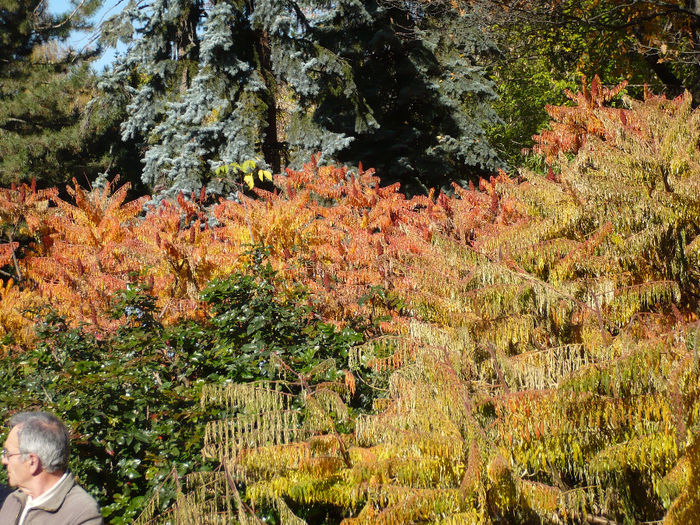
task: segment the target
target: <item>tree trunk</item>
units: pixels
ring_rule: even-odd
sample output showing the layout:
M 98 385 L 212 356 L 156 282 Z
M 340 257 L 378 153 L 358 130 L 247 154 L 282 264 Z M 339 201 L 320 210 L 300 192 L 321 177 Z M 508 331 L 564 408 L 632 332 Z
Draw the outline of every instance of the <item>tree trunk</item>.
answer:
M 267 106 L 267 120 L 263 135 L 262 151 L 265 162 L 269 165 L 273 173 L 279 173 L 281 169 L 280 150 L 280 144 L 278 139 L 277 124 L 277 84 L 272 69 L 269 36 L 263 30 L 258 41 L 258 51 L 261 67 L 263 77 L 267 88 L 265 97 Z
M 182 70 L 182 74 L 179 89 L 180 93 L 184 93 L 189 88 L 190 80 L 189 67 L 192 62 L 197 62 L 199 57 L 199 41 L 196 30 L 202 11 L 201 1 L 195 0 L 188 7 L 184 15 L 180 20 L 177 36 L 176 47 L 176 56 Z
M 659 61 L 660 56 L 658 52 L 654 51 L 655 52 L 644 53 L 643 57 L 646 62 L 659 79 L 666 87 L 666 93 L 669 97 L 673 98 L 683 93 L 686 86 L 684 86 L 682 81 L 676 76 L 667 64 Z
M 694 53 L 695 65 L 695 77 L 696 81 L 694 86 L 687 87 L 693 96 L 693 103 L 696 108 L 700 103 L 700 79 L 700 0 L 687 0 L 687 9 L 694 15 L 691 34 L 692 42 L 692 46 Z

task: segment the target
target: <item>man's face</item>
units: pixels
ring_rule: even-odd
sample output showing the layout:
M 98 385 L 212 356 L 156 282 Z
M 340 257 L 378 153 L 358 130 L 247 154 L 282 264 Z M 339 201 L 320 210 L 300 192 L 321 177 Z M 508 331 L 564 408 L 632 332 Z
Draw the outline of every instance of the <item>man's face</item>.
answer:
M 10 432 L 4 444 L 5 453 L 2 458 L 2 462 L 6 467 L 10 486 L 18 488 L 25 488 L 28 482 L 32 477 L 30 467 L 30 457 L 23 458 L 23 455 L 18 454 L 19 450 L 18 435 L 19 429 L 16 425 Z

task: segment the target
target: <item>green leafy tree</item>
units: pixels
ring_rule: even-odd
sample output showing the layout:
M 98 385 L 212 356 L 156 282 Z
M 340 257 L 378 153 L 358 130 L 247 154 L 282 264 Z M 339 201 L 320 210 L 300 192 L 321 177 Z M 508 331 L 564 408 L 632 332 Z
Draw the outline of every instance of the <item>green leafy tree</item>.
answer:
M 493 65 L 491 69 L 499 97 L 493 107 L 502 120 L 488 129 L 488 137 L 501 158 L 511 167 L 519 166 L 526 160 L 523 156 L 533 145 L 532 136 L 548 123 L 549 117 L 544 108 L 548 104 L 559 104 L 565 100 L 563 93 L 564 89 L 575 89 L 576 72 L 572 69 L 553 70 L 548 57 L 533 57 L 525 52 L 521 55 L 516 55 L 515 50 L 505 52 Z
M 491 68 L 500 98 L 495 108 L 505 123 L 490 128 L 490 137 L 500 155 L 514 167 L 523 161 L 519 151 L 532 147 L 531 137 L 547 124 L 548 118 L 543 108 L 546 104 L 557 105 L 565 101 L 563 89 L 575 90 L 582 76 L 592 78 L 597 73 L 605 86 L 611 86 L 627 80 L 629 94 L 642 99 L 644 85 L 648 85 L 653 91 L 674 97 L 689 89 L 696 103 L 700 95 L 700 3 L 696 1 L 614 0 L 570 1 L 549 0 L 505 1 L 484 0 L 485 23 L 501 53 Z
M 698 87 L 700 80 L 700 3 L 696 0 L 673 0 L 666 2 L 647 0 L 622 1 L 616 0 L 574 2 L 568 1 L 535 0 L 518 5 L 514 2 L 510 3 L 516 19 L 529 19 L 531 29 L 539 28 L 540 34 L 534 43 L 559 45 L 568 60 L 576 60 L 583 73 L 591 77 L 593 72 L 624 74 L 632 81 L 641 80 L 672 97 L 689 90 L 696 100 L 700 94 Z

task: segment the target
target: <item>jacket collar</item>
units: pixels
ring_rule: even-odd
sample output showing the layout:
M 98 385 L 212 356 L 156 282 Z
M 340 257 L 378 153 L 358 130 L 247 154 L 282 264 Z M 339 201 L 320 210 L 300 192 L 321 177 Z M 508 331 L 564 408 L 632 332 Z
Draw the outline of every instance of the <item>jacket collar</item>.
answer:
M 75 483 L 72 473 L 68 470 L 66 477 L 59 481 L 52 496 L 46 501 L 33 508 L 41 509 L 50 512 L 55 512 L 61 507 L 69 491 L 71 490 Z M 27 495 L 20 490 L 17 490 L 8 497 L 15 497 L 20 501 L 22 509 L 26 505 L 27 499 Z

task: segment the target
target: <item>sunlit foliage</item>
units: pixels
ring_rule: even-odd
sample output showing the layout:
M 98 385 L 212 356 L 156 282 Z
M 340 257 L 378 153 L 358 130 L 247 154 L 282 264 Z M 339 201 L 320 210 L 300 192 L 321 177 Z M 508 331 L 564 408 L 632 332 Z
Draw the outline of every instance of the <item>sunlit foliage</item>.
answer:
M 503 175 L 469 190 L 456 189 L 456 197 L 425 201 L 423 213 L 441 213 L 430 222 L 430 235 L 421 238 L 409 222 L 400 226 L 421 248 L 390 257 L 399 306 L 389 309 L 406 320 L 393 336 L 383 336 L 359 348 L 351 357 L 354 381 L 384 375 L 388 390 L 375 400 L 373 413 L 347 419 L 341 402 L 349 393 L 346 383 L 316 387 L 309 379 L 294 403 L 284 386 L 303 381 L 304 374 L 280 376 L 277 382 L 240 385 L 206 392 L 202 402 L 221 404 L 230 411 L 230 418 L 211 424 L 204 453 L 221 461 L 222 475 L 195 485 L 181 500 L 176 511 L 196 516 L 211 513 L 213 479 L 230 494 L 231 514 L 254 522 L 253 509 L 277 508 L 282 522 L 294 522 L 319 507 L 332 508 L 344 523 L 385 523 L 598 522 L 663 519 L 668 523 L 684 523 L 697 508 L 697 440 L 700 411 L 697 314 L 698 284 L 697 240 L 700 217 L 699 115 L 686 95 L 673 101 L 652 97 L 613 113 L 604 106 L 589 109 L 581 124 L 587 131 L 575 157 L 552 156 L 553 169 L 547 178 L 524 171 L 516 181 Z M 543 143 L 566 143 L 568 130 L 557 127 Z
M 220 462 L 219 472 L 190 479 L 171 516 L 213 520 L 214 514 L 255 521 L 255 513 L 276 512 L 285 522 L 322 515 L 348 524 L 427 522 L 458 523 L 660 520 L 679 524 L 696 509 L 700 362 L 698 332 L 700 201 L 700 111 L 693 110 L 689 94 L 673 100 L 650 96 L 615 109 L 606 105 L 618 89 L 604 90 L 597 79 L 571 98 L 577 105 L 547 109 L 555 121 L 535 142 L 551 167 L 546 177 L 525 170 L 514 178 L 502 173 L 471 188 L 454 187 L 454 193 L 405 198 L 397 186 L 381 187 L 371 172 L 311 164 L 275 177 L 275 192 L 257 190 L 258 197 L 218 202 L 208 216 L 204 193 L 137 214 L 138 204 L 123 205 L 119 191 L 83 195 L 74 189 L 77 209 L 58 202 L 55 240 L 67 243 L 70 230 L 81 233 L 60 251 L 115 244 L 125 248 L 96 249 L 107 258 L 86 266 L 97 268 L 89 284 L 73 284 L 58 271 L 35 277 L 38 288 L 63 290 L 97 309 L 105 308 L 95 282 L 130 278 L 155 297 L 157 315 L 168 321 L 208 313 L 195 299 L 204 282 L 242 266 L 255 268 L 246 245 L 265 245 L 270 265 L 282 279 L 278 292 L 289 297 L 303 284 L 315 315 L 340 325 L 351 323 L 375 338 L 351 352 L 347 365 L 331 360 L 317 367 L 298 370 L 282 358 L 265 381 L 206 389 L 202 403 L 229 415 L 208 425 L 204 454 Z M 348 408 L 358 385 L 375 390 L 372 412 L 359 414 Z M 109 214 L 121 218 L 102 228 Z

